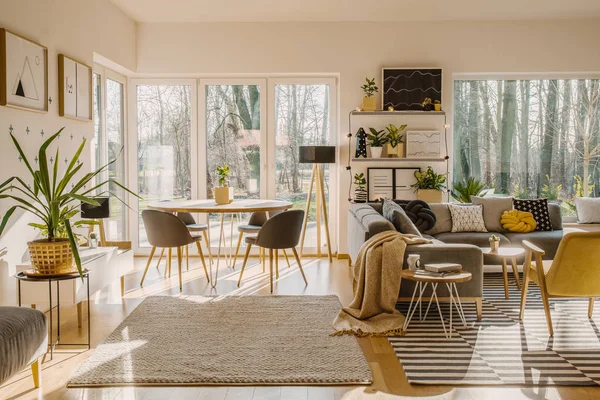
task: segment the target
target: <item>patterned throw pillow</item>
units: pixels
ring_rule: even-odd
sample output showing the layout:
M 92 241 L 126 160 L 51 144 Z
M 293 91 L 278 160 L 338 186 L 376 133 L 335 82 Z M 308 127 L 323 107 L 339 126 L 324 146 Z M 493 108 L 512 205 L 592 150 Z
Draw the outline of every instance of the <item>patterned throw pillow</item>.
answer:
M 483 217 L 483 207 L 480 205 L 461 205 L 449 204 L 449 208 L 452 220 L 452 228 L 451 232 L 487 232 Z
M 532 213 L 537 225 L 536 227 L 536 231 L 553 231 L 548 207 L 548 203 L 547 199 L 533 199 L 529 200 L 513 199 L 513 204 L 515 210 L 523 211 Z

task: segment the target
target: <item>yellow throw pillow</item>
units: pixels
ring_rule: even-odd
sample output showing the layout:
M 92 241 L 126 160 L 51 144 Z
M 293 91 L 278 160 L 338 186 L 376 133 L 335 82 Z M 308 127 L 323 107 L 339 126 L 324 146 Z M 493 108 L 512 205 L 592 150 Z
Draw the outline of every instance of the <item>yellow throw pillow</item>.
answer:
M 504 211 L 501 218 L 501 223 L 503 227 L 511 232 L 526 233 L 531 232 L 535 230 L 537 225 L 532 213 L 516 210 L 512 210 L 508 211 Z

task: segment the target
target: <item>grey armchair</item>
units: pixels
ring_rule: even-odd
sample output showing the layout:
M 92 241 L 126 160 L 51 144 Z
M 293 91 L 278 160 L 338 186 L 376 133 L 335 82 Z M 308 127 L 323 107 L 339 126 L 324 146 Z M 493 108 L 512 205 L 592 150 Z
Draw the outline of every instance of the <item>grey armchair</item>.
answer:
M 269 250 L 270 288 L 271 294 L 273 291 L 273 260 L 275 257 L 276 278 L 278 278 L 278 263 L 277 265 L 278 250 L 292 249 L 295 258 L 305 283 L 307 286 L 307 281 L 296 248 L 299 242 L 304 214 L 303 210 L 290 210 L 276 215 L 267 220 L 255 236 L 247 236 L 244 241 L 248 244 L 238 282 L 238 286 L 240 286 L 243 274 L 252 245 L 255 245 Z
M 142 286 L 152 259 L 157 248 L 168 248 L 168 263 L 167 267 L 169 276 L 171 275 L 171 264 L 172 248 L 176 248 L 178 260 L 179 282 L 180 290 L 182 290 L 182 247 L 194 243 L 196 244 L 205 273 L 208 281 L 210 280 L 206 266 L 203 253 L 199 242 L 203 239 L 201 235 L 192 235 L 182 220 L 173 214 L 156 210 L 143 210 L 142 215 L 149 243 L 153 246 L 143 275 L 140 284 Z

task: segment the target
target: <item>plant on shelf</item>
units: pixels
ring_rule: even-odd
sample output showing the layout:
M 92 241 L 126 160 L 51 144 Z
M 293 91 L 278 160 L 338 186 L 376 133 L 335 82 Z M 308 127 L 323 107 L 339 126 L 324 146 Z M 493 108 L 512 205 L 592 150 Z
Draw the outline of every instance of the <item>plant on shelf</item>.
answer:
M 366 83 L 360 86 L 364 93 L 362 104 L 362 111 L 375 111 L 376 107 L 376 99 L 373 95 L 378 92 L 378 88 L 375 83 L 375 78 L 370 79 L 365 77 Z
M 451 194 L 454 199 L 461 203 L 471 203 L 471 196 L 479 196 L 484 189 L 486 189 L 486 185 L 482 182 L 474 177 L 470 176 L 460 182 L 454 183 L 453 188 Z
M 354 201 L 357 203 L 365 203 L 367 200 L 367 191 L 365 187 L 367 182 L 364 173 L 358 173 L 354 175 L 355 194 Z
M 432 167 L 430 165 L 425 172 L 415 171 L 414 175 L 417 182 L 410 186 L 417 192 L 417 199 L 431 203 L 438 203 L 442 202 L 442 190 L 445 189 L 446 178 L 446 174 L 438 174 L 434 172 Z
M 426 97 L 423 102 L 422 105 L 424 111 L 432 111 L 434 108 L 431 98 L 427 97 Z
M 220 186 L 214 189 L 215 202 L 219 205 L 223 205 L 231 203 L 233 200 L 233 188 L 228 186 L 228 181 L 231 173 L 228 163 L 221 166 L 217 166 L 218 181 Z
M 387 157 L 404 158 L 404 136 L 402 133 L 407 126 L 406 124 L 397 127 L 393 124 L 389 124 L 386 128 L 387 132 L 388 142 L 386 146 Z
M 74 178 L 84 166 L 78 161 L 86 142 L 85 138 L 71 160 L 64 173 L 59 175 L 59 149 L 57 148 L 55 155 L 48 160 L 47 149 L 60 135 L 62 128 L 43 143 L 38 152 L 36 159 L 39 168 L 34 170 L 16 138 L 11 134 L 12 140 L 29 173 L 30 184 L 26 184 L 24 178 L 13 176 L 0 185 L 0 199 L 10 199 L 15 204 L 5 213 L 0 226 L 0 236 L 3 232 L 15 210 L 21 209 L 37 217 L 42 222 L 29 224 L 40 230 L 45 238 L 28 242 L 28 246 L 32 265 L 38 274 L 48 275 L 78 271 L 81 276 L 83 273 L 79 253 L 77 236 L 72 229 L 94 223 L 94 221 L 70 221 L 79 212 L 82 202 L 94 206 L 101 206 L 95 197 L 113 193 L 101 189 L 113 184 L 138 198 L 140 197 L 118 182 L 112 179 L 97 181 L 97 177 L 106 172 L 116 159 L 96 170 L 85 174 L 78 180 Z M 97 195 L 93 193 L 97 191 L 103 191 Z
M 492 234 L 489 238 L 490 245 L 491 251 L 495 252 L 498 251 L 500 243 L 500 238 L 494 234 Z
M 388 141 L 387 133 L 384 132 L 384 130 L 377 131 L 375 128 L 370 127 L 369 129 L 370 133 L 367 133 L 367 139 L 369 140 L 369 144 L 371 148 L 371 154 L 372 158 L 381 158 L 381 155 L 383 147 Z
M 440 100 L 435 100 L 434 103 L 434 107 L 435 111 L 441 111 L 441 104 Z

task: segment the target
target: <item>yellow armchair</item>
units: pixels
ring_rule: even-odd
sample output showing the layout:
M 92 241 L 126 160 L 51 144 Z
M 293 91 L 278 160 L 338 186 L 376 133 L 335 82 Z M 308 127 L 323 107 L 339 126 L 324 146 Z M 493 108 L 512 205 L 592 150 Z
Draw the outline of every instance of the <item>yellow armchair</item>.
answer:
M 588 318 L 592 317 L 594 302 L 594 298 L 600 296 L 600 232 L 573 232 L 565 235 L 560 244 L 556 255 L 553 261 L 543 261 L 542 258 L 545 252 L 528 241 L 523 241 L 523 246 L 527 251 L 525 263 L 523 268 L 524 272 L 520 310 L 520 317 L 522 321 L 527 295 L 529 281 L 533 281 L 539 286 L 541 294 L 550 336 L 553 336 L 553 330 L 549 302 L 550 298 L 578 297 L 589 298 L 588 311 Z

